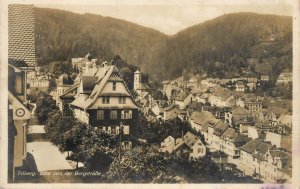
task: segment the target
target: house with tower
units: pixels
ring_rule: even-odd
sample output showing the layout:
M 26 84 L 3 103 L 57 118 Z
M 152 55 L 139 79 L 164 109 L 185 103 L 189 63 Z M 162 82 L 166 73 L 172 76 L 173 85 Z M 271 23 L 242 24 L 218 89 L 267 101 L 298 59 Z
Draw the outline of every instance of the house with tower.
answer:
M 132 138 L 137 135 L 137 126 L 138 106 L 135 102 L 128 88 L 116 66 L 113 65 L 109 62 L 103 62 L 101 66 L 97 66 L 92 60 L 92 57 L 89 53 L 85 58 L 85 66 L 75 80 L 74 87 L 71 87 L 68 92 L 74 92 L 77 93 L 73 96 L 74 100 L 70 103 L 70 107 L 77 119 L 95 128 L 114 135 L 121 134 L 122 132 L 122 145 L 124 149 L 130 149 L 132 146 Z M 67 96 L 65 92 L 62 96 Z
M 147 83 L 143 81 L 143 76 L 141 71 L 137 70 L 138 71 L 134 72 L 134 89 L 137 93 L 138 94 L 140 95 L 144 92 L 152 92 L 154 90 L 153 87 L 152 87 Z

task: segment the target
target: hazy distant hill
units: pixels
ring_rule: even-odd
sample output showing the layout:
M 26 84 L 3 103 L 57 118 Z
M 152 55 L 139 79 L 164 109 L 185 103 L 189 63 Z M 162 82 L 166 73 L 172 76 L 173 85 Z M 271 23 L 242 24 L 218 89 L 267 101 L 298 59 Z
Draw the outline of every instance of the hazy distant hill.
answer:
M 264 59 L 274 57 L 281 70 L 287 67 L 291 68 L 292 62 L 292 18 L 290 17 L 244 13 L 228 14 L 186 29 L 172 36 L 168 36 L 155 30 L 137 25 L 126 21 L 97 15 L 87 14 L 81 15 L 59 10 L 36 8 L 35 12 L 36 16 L 37 46 L 39 61 L 42 65 L 55 60 L 68 60 L 72 57 L 83 57 L 88 51 L 103 60 L 112 59 L 114 55 L 118 55 L 129 63 L 139 66 L 153 78 L 158 80 L 174 78 L 182 74 L 183 70 L 197 72 L 207 72 L 211 74 L 223 75 L 230 71 L 239 72 L 241 67 L 245 67 L 249 66 L 246 60 L 250 58 Z

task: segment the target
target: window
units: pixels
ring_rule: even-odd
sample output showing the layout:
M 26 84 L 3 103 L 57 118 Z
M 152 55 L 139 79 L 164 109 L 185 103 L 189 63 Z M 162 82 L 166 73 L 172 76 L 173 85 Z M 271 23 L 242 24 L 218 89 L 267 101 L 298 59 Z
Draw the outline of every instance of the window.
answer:
M 119 97 L 119 104 L 125 104 L 126 102 L 126 97 Z
M 123 128 L 123 133 L 127 135 L 129 135 L 130 131 L 129 130 L 129 126 L 127 125 L 126 124 Z
M 122 143 L 123 149 L 131 149 L 131 142 L 127 141 L 123 142 Z
M 116 126 L 116 133 L 118 136 L 119 132 L 119 126 Z
M 111 129 L 111 134 L 114 135 L 116 134 L 116 129 L 117 128 L 113 127 Z
M 105 104 L 109 104 L 110 102 L 110 97 L 102 97 L 102 103 Z
M 117 110 L 111 110 L 110 113 L 110 119 L 114 120 L 117 119 Z
M 132 111 L 130 110 L 123 110 L 121 116 L 122 119 L 131 119 L 132 117 Z
M 104 110 L 97 110 L 97 119 L 99 120 L 103 120 L 104 118 Z
M 114 82 L 113 81 L 112 86 L 113 91 L 116 91 L 116 82 Z

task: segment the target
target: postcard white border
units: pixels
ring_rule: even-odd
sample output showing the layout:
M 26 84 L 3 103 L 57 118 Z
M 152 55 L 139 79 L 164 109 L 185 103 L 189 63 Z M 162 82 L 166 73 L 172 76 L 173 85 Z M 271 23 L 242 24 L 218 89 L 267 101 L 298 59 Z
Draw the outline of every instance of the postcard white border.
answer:
M 204 188 L 227 189 L 249 189 L 255 188 L 260 189 L 264 188 L 289 189 L 300 188 L 300 64 L 300 50 L 299 46 L 300 42 L 300 0 L 246 0 L 239 1 L 233 0 L 187 0 L 183 1 L 179 0 L 106 0 L 89 0 L 91 1 L 83 0 L 1 0 L 0 3 L 1 10 L 0 31 L 1 31 L 0 35 L 1 39 L 0 43 L 1 47 L 0 72 L 0 136 L 0 188 L 51 188 L 117 188 L 115 189 L 124 188 L 179 188 L 200 189 Z M 91 5 L 95 4 L 99 5 L 103 4 L 110 5 L 117 4 L 162 4 L 166 5 L 171 4 L 208 4 L 212 5 L 229 4 L 247 4 L 251 3 L 264 4 L 284 4 L 288 3 L 293 5 L 293 87 L 293 154 L 293 175 L 292 184 L 219 184 L 85 184 L 87 183 L 80 184 L 76 183 L 68 184 L 57 184 L 53 183 L 47 184 L 28 184 L 24 183 L 20 184 L 8 184 L 7 181 L 7 108 L 8 101 L 7 84 L 8 36 L 8 4 L 87 4 Z

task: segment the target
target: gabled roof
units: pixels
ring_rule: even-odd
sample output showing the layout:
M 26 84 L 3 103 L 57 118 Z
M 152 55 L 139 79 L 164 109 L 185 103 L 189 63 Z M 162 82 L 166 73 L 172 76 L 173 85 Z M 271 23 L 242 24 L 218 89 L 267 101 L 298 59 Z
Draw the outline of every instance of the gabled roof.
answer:
M 176 150 L 184 144 L 184 142 L 182 138 L 177 138 L 175 141 L 174 152 Z
M 259 142 L 255 150 L 256 155 L 257 154 L 259 154 L 263 155 L 267 153 L 269 149 L 271 149 L 272 146 L 271 143 L 261 141 L 260 144 Z
M 229 126 L 222 121 L 220 121 L 215 125 L 213 134 L 217 136 L 221 136 Z
M 83 90 L 84 93 L 88 93 L 92 92 L 93 89 L 95 85 L 96 80 L 97 82 L 98 77 L 92 76 L 82 76 L 81 78 Z
M 33 5 L 15 4 L 10 4 L 8 7 L 8 57 L 14 60 L 21 60 L 25 62 L 29 66 L 36 66 L 35 41 L 34 24 L 35 24 L 34 19 L 34 14 Z
M 203 125 L 208 122 L 216 123 L 217 121 L 217 120 L 212 113 L 211 113 L 207 111 L 202 111 L 200 112 L 196 111 L 191 115 L 191 119 L 194 123 Z
M 77 83 L 75 84 L 66 90 L 60 97 L 71 97 L 75 95 L 71 94 L 71 92 L 74 92 L 72 91 L 77 90 L 79 84 Z
M 165 119 L 168 120 L 177 118 L 178 114 L 180 113 L 178 109 L 176 108 L 171 109 L 173 110 L 165 111 Z
M 222 101 L 224 101 L 228 100 L 232 95 L 233 97 L 233 93 L 228 89 L 220 87 L 216 87 L 215 89 L 214 87 L 213 94 L 215 96 L 220 97 Z
M 226 129 L 226 131 L 222 134 L 221 138 L 226 139 L 231 141 L 237 136 L 237 132 L 232 128 L 230 128 Z
M 31 114 L 29 110 L 24 106 L 22 102 L 9 91 L 8 92 L 8 102 L 12 105 L 15 112 L 14 112 L 13 116 L 13 120 L 29 120 L 31 118 Z M 18 115 L 17 116 L 17 111 L 18 111 L 22 112 Z
M 248 142 L 252 139 L 242 134 L 238 133 L 237 134 L 233 140 L 233 142 L 238 143 L 244 142 Z
M 201 142 L 199 138 L 195 135 L 190 132 L 188 132 L 185 134 L 183 139 L 185 144 L 190 148 L 192 148 L 196 142 L 200 142 L 199 141 Z
M 165 138 L 161 144 L 166 144 L 172 142 L 170 141 L 175 141 L 175 139 L 171 136 L 170 135 L 166 138 Z
M 247 152 L 251 154 L 256 154 L 257 158 L 262 158 L 268 151 L 269 150 L 273 148 L 273 147 L 270 142 L 261 141 L 261 140 L 256 138 L 248 142 L 240 148 L 242 150 Z
M 192 149 L 195 144 L 199 142 L 202 143 L 200 139 L 195 135 L 190 132 L 188 132 L 183 136 L 183 140 L 182 138 L 177 138 L 176 141 L 175 145 L 174 150 L 176 150 L 183 145 L 185 145 L 189 148 Z
M 257 139 L 254 139 L 248 142 L 244 145 L 241 147 L 240 146 L 240 150 L 242 150 L 251 154 L 254 153 L 255 150 L 259 143 L 260 143 L 260 139 L 256 138 Z
M 119 73 L 118 69 L 113 65 L 108 65 L 110 66 L 106 66 L 97 68 L 90 73 L 84 74 L 80 77 L 85 79 L 81 80 L 81 81 L 85 82 L 83 84 L 84 89 L 90 90 L 91 88 L 91 93 L 89 90 L 89 97 L 83 101 L 81 101 L 83 100 L 78 98 L 74 100 L 71 104 L 71 105 L 82 108 L 85 110 L 91 107 L 93 108 L 97 108 L 99 106 L 96 104 L 98 98 L 102 91 L 105 85 L 111 76 L 113 72 Z M 128 107 L 125 103 L 124 105 L 120 105 L 120 107 L 125 108 L 138 108 L 137 104 L 135 103 L 133 99 L 132 98 L 133 105 L 135 107 Z M 131 96 L 130 92 L 126 84 L 120 74 L 120 77 L 124 83 L 125 87 L 127 91 L 130 95 Z M 110 107 L 105 107 L 108 108 L 118 108 L 114 105 L 110 105 Z

